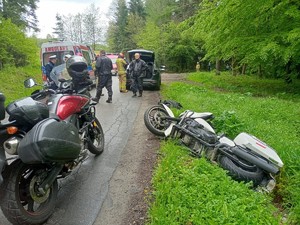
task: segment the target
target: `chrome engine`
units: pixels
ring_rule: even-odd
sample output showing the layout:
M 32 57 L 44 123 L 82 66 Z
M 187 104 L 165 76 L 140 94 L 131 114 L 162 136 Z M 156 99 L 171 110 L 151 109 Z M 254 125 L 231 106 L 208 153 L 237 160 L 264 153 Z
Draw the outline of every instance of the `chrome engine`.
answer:
M 173 127 L 175 136 L 180 139 L 181 143 L 188 147 L 192 155 L 196 157 L 201 157 L 205 155 L 210 151 L 208 150 L 213 150 L 213 148 L 209 146 L 212 145 L 216 143 L 217 141 L 217 135 L 211 132 L 204 129 L 200 124 L 195 121 L 191 119 L 189 119 L 183 122 L 185 123 L 182 126 L 176 125 Z

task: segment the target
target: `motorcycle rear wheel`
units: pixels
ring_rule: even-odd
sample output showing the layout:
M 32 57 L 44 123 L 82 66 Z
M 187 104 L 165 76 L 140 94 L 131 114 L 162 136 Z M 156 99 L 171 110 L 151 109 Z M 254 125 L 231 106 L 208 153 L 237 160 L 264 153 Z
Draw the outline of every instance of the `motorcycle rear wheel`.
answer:
M 104 137 L 104 133 L 101 125 L 98 119 L 96 117 L 93 123 L 92 122 L 92 126 L 89 130 L 89 136 L 87 142 L 89 151 L 94 154 L 96 155 L 100 155 L 104 150 L 104 146 L 105 142 Z
M 39 182 L 40 174 L 47 168 L 42 165 L 31 165 L 22 163 L 20 160 L 17 160 L 7 167 L 7 175 L 1 188 L 2 195 L 0 204 L 3 212 L 7 219 L 13 224 L 31 225 L 36 224 L 42 224 L 50 217 L 54 210 L 57 197 L 58 187 L 57 181 L 54 182 L 44 196 L 36 191 L 37 187 L 36 183 Z
M 259 185 L 262 181 L 265 175 L 265 173 L 261 169 L 254 165 L 249 163 L 250 162 L 245 162 L 249 167 L 248 169 L 244 167 L 243 167 L 233 160 L 226 156 L 222 154 L 218 156 L 218 161 L 221 167 L 229 172 L 229 175 L 235 179 L 235 180 L 248 182 L 252 181 L 254 186 L 255 186 Z M 241 161 L 243 159 L 237 158 Z
M 159 105 L 155 105 L 147 109 L 144 114 L 144 122 L 148 130 L 152 133 L 159 136 L 165 136 L 164 131 L 170 126 L 171 122 L 161 118 L 162 117 L 167 117 L 169 116 L 167 112 L 163 107 Z

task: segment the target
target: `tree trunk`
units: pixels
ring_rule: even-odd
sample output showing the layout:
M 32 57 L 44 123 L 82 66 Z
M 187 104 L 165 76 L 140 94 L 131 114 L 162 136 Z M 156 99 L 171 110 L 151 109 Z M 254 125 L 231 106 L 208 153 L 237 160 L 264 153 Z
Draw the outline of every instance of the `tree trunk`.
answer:
M 246 74 L 246 70 L 247 64 L 243 64 L 242 66 L 242 70 L 241 74 L 245 75 Z
M 237 66 L 236 59 L 233 57 L 231 61 L 232 75 L 235 76 L 238 74 L 238 70 Z
M 216 73 L 215 71 L 216 75 L 220 75 L 220 70 L 221 64 L 219 59 L 216 59 Z
M 285 78 L 285 82 L 289 84 L 290 83 L 292 83 L 291 72 L 292 72 L 291 69 L 291 62 L 290 59 L 286 65 L 286 71 Z
M 263 66 L 259 65 L 258 71 L 258 75 L 261 79 L 262 75 L 262 67 Z

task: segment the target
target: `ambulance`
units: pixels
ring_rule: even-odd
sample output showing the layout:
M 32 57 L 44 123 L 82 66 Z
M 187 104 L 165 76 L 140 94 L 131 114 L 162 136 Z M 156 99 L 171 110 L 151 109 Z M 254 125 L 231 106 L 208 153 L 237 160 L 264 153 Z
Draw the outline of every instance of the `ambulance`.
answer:
M 95 77 L 94 72 L 92 68 L 92 65 L 95 61 L 95 56 L 94 52 L 89 45 L 82 44 L 71 41 L 52 41 L 50 42 L 46 42 L 41 45 L 40 53 L 41 67 L 42 65 L 43 80 L 46 81 L 45 68 L 44 70 L 45 66 L 49 61 L 49 57 L 53 55 L 56 55 L 57 59 L 56 65 L 54 66 L 59 66 L 65 63 L 63 59 L 64 59 L 64 56 L 68 54 L 73 55 L 79 55 L 83 56 L 86 60 L 88 64 L 89 73 L 92 80 L 95 81 Z

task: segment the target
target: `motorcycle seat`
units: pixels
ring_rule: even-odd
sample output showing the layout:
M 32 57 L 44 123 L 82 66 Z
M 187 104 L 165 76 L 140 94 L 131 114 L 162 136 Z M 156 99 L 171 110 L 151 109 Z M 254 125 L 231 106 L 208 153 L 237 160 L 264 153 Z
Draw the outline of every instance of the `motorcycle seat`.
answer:
M 212 119 L 214 118 L 214 115 L 212 113 L 208 112 L 200 113 L 194 112 L 192 116 L 190 117 L 193 118 L 201 118 L 205 120 Z

